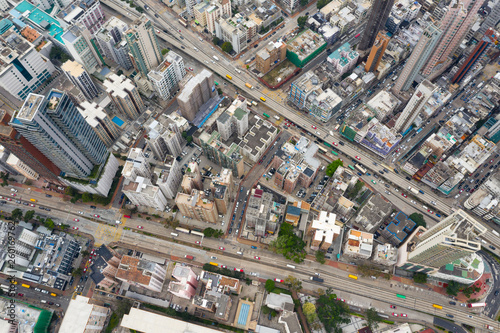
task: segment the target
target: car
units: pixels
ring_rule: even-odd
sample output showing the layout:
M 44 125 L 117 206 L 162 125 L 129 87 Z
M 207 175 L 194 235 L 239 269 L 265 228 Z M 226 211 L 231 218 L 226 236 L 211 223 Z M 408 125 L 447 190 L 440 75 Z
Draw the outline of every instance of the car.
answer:
M 240 268 L 234 268 L 234 271 L 243 272 L 244 272 L 244 270 Z
M 6 198 L 7 201 L 12 201 L 12 199 L 10 198 Z
M 496 290 L 494 294 L 494 296 L 498 296 L 500 292 L 499 290 Z
M 141 225 L 137 226 L 138 229 L 143 229 L 143 226 L 139 226 Z
M 100 218 L 100 215 L 94 214 L 93 216 L 96 218 Z
M 402 193 L 402 196 L 406 198 L 409 197 L 404 193 Z
M 198 245 L 202 243 L 200 241 L 196 241 L 195 244 L 199 244 Z
M 15 197 L 17 195 L 15 193 L 11 193 L 11 195 Z
M 83 273 L 86 273 L 87 269 L 88 268 L 84 268 L 83 271 Z
M 402 314 L 399 316 L 404 317 L 408 317 L 407 314 Z
M 219 247 L 220 250 L 225 250 L 225 248 L 223 247 Z
M 337 301 L 345 302 L 345 299 L 340 298 L 336 298 Z
M 452 301 L 450 301 L 449 304 L 452 305 L 456 305 L 456 302 Z
M 458 192 L 461 193 L 465 190 L 463 189 L 462 189 Z
M 435 213 L 436 217 L 441 217 L 441 215 L 437 213 L 436 214 Z
M 72 221 L 79 222 L 80 220 L 76 218 Z
M 72 229 L 76 230 L 80 229 L 77 227 L 72 227 Z
M 181 30 L 178 31 L 181 32 Z
M 492 159 L 491 158 L 490 163 L 493 163 L 495 161 Z
M 282 283 L 284 282 L 284 280 L 276 278 L 275 277 L 274 281 Z
M 377 184 L 375 180 L 371 180 L 371 181 L 373 184 Z
M 394 317 L 398 317 L 398 314 L 393 312 L 392 314 Z
M 497 250 L 496 249 L 494 246 L 490 245 L 489 244 L 489 248 L 493 250 Z
M 462 307 L 466 307 L 467 305 L 464 303 L 460 303 L 461 308 Z
M 260 257 L 256 256 L 254 256 L 254 259 L 258 260 L 262 259 Z
M 35 205 L 34 204 L 30 204 L 31 207 L 35 207 Z
M 41 290 L 42 293 L 47 294 L 48 294 L 48 291 L 46 290 Z
M 227 269 L 227 266 L 225 265 L 221 265 L 221 268 L 223 268 Z
M 427 211 L 431 214 L 434 214 L 434 212 L 428 209 Z
M 189 67 L 189 69 L 190 71 L 194 71 L 193 68 Z
M 335 146 L 337 146 L 339 145 L 335 142 L 333 142 L 331 143 Z
M 24 297 L 24 294 L 22 293 L 18 293 L 18 296 L 23 297 Z
M 471 315 L 467 315 L 468 318 L 472 319 L 475 318 Z
M 78 211 L 79 214 L 84 215 L 84 212 L 82 211 Z
M 360 160 L 362 159 L 358 156 L 356 156 L 354 157 L 358 160 Z

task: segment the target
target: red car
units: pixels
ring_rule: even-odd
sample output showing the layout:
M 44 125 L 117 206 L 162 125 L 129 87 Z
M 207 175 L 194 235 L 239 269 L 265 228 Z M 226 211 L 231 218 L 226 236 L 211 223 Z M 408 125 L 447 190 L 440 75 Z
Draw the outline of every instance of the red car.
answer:
M 284 281 L 284 280 L 276 278 L 274 280 L 277 282 L 283 283 Z
M 201 244 L 201 242 L 200 241 L 196 241 L 195 244 Z
M 193 68 L 189 67 L 189 70 L 192 71 L 193 71 Z
M 390 305 L 390 308 L 394 309 L 398 308 L 394 305 Z
M 17 195 L 15 193 L 11 193 L 11 195 L 15 197 Z
M 333 142 L 331 143 L 335 146 L 337 146 L 339 145 L 335 142 Z
M 76 219 L 76 218 L 72 221 L 79 222 L 79 219 Z
M 12 201 L 12 199 L 10 198 L 6 198 L 7 201 Z
M 260 260 L 260 257 L 256 256 L 254 256 L 254 259 Z
M 398 314 L 396 313 L 392 313 L 393 316 L 398 317 Z
M 86 273 L 87 269 L 88 268 L 84 268 L 83 273 Z
M 262 164 L 263 160 L 261 160 L 260 159 L 259 164 Z
M 234 268 L 234 271 L 244 272 L 244 270 L 239 268 Z
M 31 207 L 35 207 L 35 205 L 34 204 L 30 204 Z
M 221 265 L 221 268 L 227 268 L 227 266 L 225 265 Z
M 404 317 L 408 317 L 407 314 L 402 314 L 399 316 Z
M 431 214 L 434 214 L 434 212 L 430 210 L 427 211 Z
M 181 32 L 181 30 L 178 31 Z
M 96 214 L 94 214 L 94 217 L 99 218 L 100 218 L 100 216 Z
M 313 125 L 312 126 L 313 129 L 317 129 L 317 127 Z
M 472 189 L 468 192 L 472 194 L 475 190 L 476 189 Z
M 463 189 L 462 189 L 458 192 L 461 193 L 465 190 Z
M 137 226 L 138 229 L 143 229 L 143 226 Z
M 338 298 L 335 300 L 345 302 L 345 299 L 339 298 Z
M 80 229 L 77 227 L 72 227 L 72 229 L 76 230 Z
M 490 159 L 490 163 L 493 163 L 494 162 L 493 158 L 491 161 Z
M 361 160 L 361 158 L 357 156 L 354 157 L 358 160 Z
M 18 296 L 23 297 L 25 295 L 22 293 L 18 293 Z
M 407 198 L 407 195 L 404 193 L 402 193 L 402 196 L 406 198 Z
M 219 247 L 220 250 L 225 250 L 225 248 L 223 247 Z

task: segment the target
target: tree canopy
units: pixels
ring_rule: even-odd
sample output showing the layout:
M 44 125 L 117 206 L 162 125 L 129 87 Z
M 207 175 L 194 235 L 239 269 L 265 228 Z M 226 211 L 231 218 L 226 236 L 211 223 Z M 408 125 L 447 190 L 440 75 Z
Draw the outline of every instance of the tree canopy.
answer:
M 309 0 L 300 0 L 300 6 L 306 6 L 309 2 Z
M 321 264 L 325 264 L 326 260 L 325 259 L 325 255 L 324 251 L 317 250 L 315 254 L 316 260 L 318 262 Z
M 265 284 L 265 288 L 267 292 L 272 292 L 275 288 L 275 281 L 271 279 L 267 279 Z
M 451 282 L 450 280 L 446 289 L 446 292 L 448 295 L 457 296 L 460 289 L 460 285 L 458 282 L 451 280 Z
M 336 295 L 332 293 L 331 289 L 328 289 L 325 294 L 320 296 L 316 302 L 317 310 L 317 314 L 319 319 L 323 324 L 327 332 L 342 333 L 341 324 L 346 324 L 350 323 L 350 319 L 349 308 L 346 303 L 336 300 Z
M 69 55 L 60 47 L 56 45 L 54 45 L 51 50 L 49 54 L 49 58 L 52 60 L 53 59 L 59 60 L 62 63 L 66 62 L 67 60 L 71 59 Z
M 328 177 L 332 177 L 335 172 L 339 166 L 343 166 L 343 161 L 339 159 L 337 159 L 328 165 L 325 172 Z
M 426 227 L 426 223 L 422 214 L 416 212 L 412 214 L 408 217 L 412 220 L 418 225 L 416 226 L 421 226 Z
M 33 219 L 34 215 L 35 215 L 35 211 L 33 210 L 28 210 L 30 211 L 26 211 L 26 213 L 24 215 L 24 221 L 27 222 L 28 222 Z
M 223 51 L 227 53 L 231 53 L 233 51 L 233 47 L 231 43 L 229 42 L 224 42 L 221 47 Z
M 165 48 L 164 50 L 163 48 L 161 52 L 163 56 L 167 54 L 169 51 L 169 50 Z
M 289 275 L 289 276 L 285 278 L 284 283 L 287 284 L 292 291 L 296 291 L 297 292 L 301 290 L 302 288 L 302 282 L 297 278 L 291 275 Z
M 308 17 L 309 16 L 301 16 L 297 18 L 297 24 L 301 30 L 303 29 L 307 21 Z
M 313 304 L 309 302 L 307 302 L 303 304 L 302 309 L 308 323 L 312 324 L 317 318 L 316 310 L 316 306 Z
M 219 44 L 220 40 L 218 37 L 214 36 L 212 40 L 213 44 L 217 46 Z
M 210 227 L 209 227 L 205 229 L 204 230 L 203 232 L 205 237 L 207 237 L 220 238 L 224 233 L 221 231 L 223 230 L 217 229 L 217 230 Z
M 283 223 L 278 234 L 278 238 L 270 243 L 269 247 L 272 251 L 276 253 L 281 254 L 286 258 L 295 261 L 297 264 L 303 261 L 306 255 L 306 253 L 304 249 L 306 244 L 300 237 L 296 236 L 293 232 L 293 225 L 287 223 Z
M 320 9 L 327 5 L 331 0 L 318 0 L 317 3 L 317 8 Z
M 378 314 L 378 313 L 375 308 L 369 308 L 366 312 L 367 323 L 371 330 L 374 330 L 378 328 L 378 322 L 380 322 L 383 320 Z
M 413 277 L 413 278 L 416 283 L 420 283 L 423 284 L 427 283 L 427 274 L 419 272 L 417 272 Z
M 23 217 L 23 213 L 21 209 L 17 208 L 12 211 L 11 216 L 13 220 L 18 220 L 22 218 Z

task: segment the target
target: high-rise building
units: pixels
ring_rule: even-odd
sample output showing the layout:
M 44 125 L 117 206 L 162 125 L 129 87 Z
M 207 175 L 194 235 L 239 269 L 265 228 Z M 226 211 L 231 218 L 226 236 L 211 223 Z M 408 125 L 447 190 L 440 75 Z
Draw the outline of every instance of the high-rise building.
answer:
M 205 198 L 204 191 L 193 190 L 191 194 L 178 193 L 175 199 L 175 203 L 179 209 L 180 213 L 185 216 L 201 221 L 213 223 L 217 223 L 218 218 L 218 214 L 217 207 L 214 202 Z
M 376 39 L 376 37 L 379 31 L 382 30 L 385 25 L 391 11 L 392 7 L 394 3 L 394 0 L 375 0 L 372 5 L 371 11 L 368 18 L 367 23 L 365 27 L 361 41 L 358 46 L 358 49 L 362 51 L 367 50 L 372 47 Z
M 112 74 L 105 80 L 103 84 L 109 97 L 110 97 L 116 107 L 122 114 L 131 119 L 136 119 L 146 108 L 144 104 L 137 88 L 130 79 L 127 78 L 123 75 L 119 76 L 115 74 Z
M 460 44 L 469 30 L 477 16 L 477 12 L 483 2 L 478 0 L 453 0 L 448 9 L 448 11 L 441 21 L 440 30 L 443 32 L 439 41 L 433 51 L 422 71 L 423 76 L 427 76 L 432 73 L 436 66 L 445 62 L 448 58 Z
M 221 18 L 215 21 L 215 35 L 223 41 L 226 42 L 230 42 L 233 47 L 233 50 L 237 53 L 239 53 L 246 49 L 248 45 L 248 35 L 247 28 L 243 25 L 235 22 L 229 18 L 225 19 L 221 17 Z
M 271 42 L 259 51 L 256 55 L 256 68 L 259 72 L 263 73 L 267 73 L 275 64 L 279 63 L 286 58 L 286 44 L 283 42 Z
M 85 101 L 77 107 L 81 115 L 85 118 L 86 121 L 106 145 L 107 147 L 111 147 L 116 139 L 118 139 L 120 135 L 120 131 L 113 121 L 110 118 L 103 108 L 99 106 L 94 102 L 90 103 Z
M 104 21 L 105 16 L 101 6 L 100 1 L 96 0 L 85 0 L 83 1 L 77 0 L 62 10 L 58 15 L 58 17 L 69 25 L 79 23 L 85 26 L 90 32 L 92 34 L 96 33 L 101 27 Z
M 491 10 L 488 15 L 481 24 L 480 28 L 477 32 L 480 34 L 485 34 L 488 29 L 496 27 L 500 20 L 500 0 L 496 0 L 494 1 L 489 1 L 487 6 L 491 8 Z
M 153 24 L 145 15 L 143 15 L 134 21 L 130 29 L 126 31 L 125 36 L 130 52 L 132 63 L 135 69 L 146 77 L 150 70 L 157 67 L 161 63 L 163 59 Z
M 92 74 L 99 69 L 99 67 L 103 64 L 98 53 L 92 44 L 90 32 L 86 28 L 86 27 L 80 24 L 76 24 L 71 27 L 61 36 L 66 48 L 75 61 L 83 65 L 88 72 Z
M 48 11 L 52 9 L 57 6 L 59 8 L 65 8 L 73 2 L 73 0 L 36 0 L 32 3 L 39 5 L 39 8 Z
M 366 63 L 365 70 L 367 72 L 374 72 L 377 70 L 383 55 L 386 49 L 390 39 L 383 31 L 380 31 L 377 36 L 373 46 L 372 47 Z
M 179 186 L 182 181 L 182 173 L 180 163 L 172 156 L 168 156 L 163 160 L 163 164 L 161 168 L 155 168 L 154 172 L 157 174 L 157 179 L 156 183 L 159 187 L 162 192 L 167 199 L 174 199 L 177 194 Z
M 0 144 L 6 149 L 17 157 L 22 162 L 39 174 L 39 176 L 51 183 L 60 185 L 61 183 L 58 177 L 61 172 L 62 171 L 25 138 L 19 134 L 19 132 L 9 125 L 11 117 L 5 110 L 0 109 Z
M 416 272 L 418 271 L 428 273 L 435 271 L 441 267 L 481 250 L 481 243 L 476 239 L 488 230 L 482 225 L 462 210 L 459 209 L 436 225 L 422 233 L 422 227 L 418 228 L 414 234 L 400 248 L 405 250 L 399 251 L 398 266 L 404 269 Z
M 132 68 L 132 63 L 129 52 L 127 41 L 122 37 L 129 28 L 127 24 L 119 19 L 113 16 L 103 26 L 100 31 L 96 32 L 95 38 L 101 53 L 107 58 L 112 60 L 122 67 L 126 70 Z
M 198 163 L 194 162 L 190 162 L 183 177 L 181 185 L 183 192 L 187 194 L 191 193 L 193 189 L 196 189 L 203 192 L 203 180 Z
M 79 177 L 86 177 L 90 175 L 95 166 L 103 163 L 108 157 L 107 149 L 104 143 L 80 114 L 72 101 L 65 93 L 52 89 L 46 97 L 42 95 L 30 94 L 21 108 L 10 123 L 13 127 L 39 150 L 67 175 Z
M 46 58 L 40 53 L 36 51 L 35 46 L 15 32 L 13 27 L 0 36 L 0 86 L 10 93 L 11 95 L 20 100 L 24 100 L 28 94 L 34 91 L 39 87 L 51 76 L 55 69 L 50 60 Z
M 395 84 L 393 90 L 396 94 L 401 91 L 405 91 L 409 89 L 417 75 L 433 51 L 442 33 L 432 22 L 425 29 L 402 71 Z
M 415 119 L 424 107 L 428 100 L 436 90 L 438 88 L 428 80 L 423 80 L 420 84 L 416 89 L 413 95 L 400 115 L 395 124 L 394 129 L 399 132 L 404 133 L 412 124 Z
M 471 53 L 454 76 L 451 81 L 453 84 L 458 83 L 462 80 L 469 71 L 476 63 L 486 52 L 490 46 L 498 42 L 499 36 L 497 32 L 491 28 L 486 31 L 484 36 Z
M 180 94 L 176 97 L 183 117 L 189 121 L 193 121 L 201 106 L 217 95 L 217 91 L 215 89 L 215 85 L 213 75 L 208 70 L 204 69 L 193 78 L 191 78 L 183 88 Z
M 87 72 L 82 65 L 75 61 L 67 60 L 61 67 L 61 68 L 72 83 L 76 85 L 82 92 L 88 100 L 92 100 L 92 99 L 97 97 L 99 93 L 91 78 Z
M 186 74 L 183 58 L 173 51 L 169 51 L 164 60 L 160 65 L 148 73 L 148 77 L 158 93 L 163 100 L 167 100 L 171 97 L 173 92 L 177 89 L 178 83 Z
M 152 118 L 145 123 L 144 127 L 147 131 L 147 135 L 146 140 L 150 149 L 158 160 L 162 161 L 169 155 L 176 157 L 182 155 L 182 146 L 183 140 L 181 132 L 174 121 L 163 114 L 158 117 L 158 120 Z
M 8 10 L 10 6 L 8 2 L 5 0 L 0 0 L 0 10 L 2 11 L 6 11 Z

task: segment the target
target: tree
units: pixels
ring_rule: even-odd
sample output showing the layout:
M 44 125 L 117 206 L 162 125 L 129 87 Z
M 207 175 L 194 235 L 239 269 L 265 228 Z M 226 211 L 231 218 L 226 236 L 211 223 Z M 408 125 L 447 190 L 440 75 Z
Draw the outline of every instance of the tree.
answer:
M 339 159 L 337 159 L 328 165 L 325 172 L 328 177 L 332 177 L 335 172 L 339 166 L 343 166 L 343 161 Z
M 233 47 L 231 43 L 229 42 L 224 42 L 221 47 L 223 51 L 227 53 L 231 53 L 233 51 Z
M 89 255 L 89 252 L 86 250 L 85 250 L 81 252 L 81 254 L 84 258 L 85 257 Z
M 369 308 L 366 312 L 367 323 L 371 330 L 374 330 L 378 328 L 378 322 L 380 322 L 383 320 L 378 314 L 375 308 Z
M 162 53 L 163 56 L 167 54 L 169 51 L 168 49 L 162 49 L 161 53 Z
M 220 40 L 219 38 L 215 36 L 212 40 L 213 44 L 217 46 L 219 44 Z
M 93 201 L 93 197 L 91 193 L 86 192 L 82 194 L 82 201 L 85 202 L 91 202 Z
M 24 184 L 29 186 L 33 184 L 33 181 L 29 179 L 27 179 L 24 183 Z
M 119 76 L 120 76 L 124 73 L 123 72 L 122 70 L 118 70 L 116 74 Z M 120 154 L 115 155 L 114 153 L 115 157 L 120 157 Z
M 306 6 L 309 2 L 309 0 L 300 0 L 300 5 L 302 6 Z
M 76 193 L 76 190 L 73 188 L 69 186 L 65 188 L 65 194 L 73 197 Z
M 29 210 L 28 212 L 27 210 L 24 216 L 24 221 L 27 222 L 28 222 L 33 219 L 34 215 L 35 215 L 35 211 L 33 210 Z
M 13 220 L 18 220 L 22 218 L 23 217 L 23 213 L 21 209 L 17 208 L 12 211 L 11 216 Z
M 284 283 L 287 284 L 292 291 L 296 291 L 297 292 L 301 290 L 302 288 L 302 282 L 298 279 L 291 275 L 289 275 L 286 279 L 285 277 Z
M 51 230 L 55 228 L 55 224 L 52 219 L 49 218 L 48 217 L 44 223 L 44 225 L 47 229 L 51 229 Z
M 420 283 L 423 284 L 427 283 L 427 274 L 419 272 L 417 272 L 413 277 L 413 278 L 416 283 Z
M 54 45 L 51 50 L 49 54 L 49 58 L 52 60 L 53 59 L 59 60 L 62 64 L 63 63 L 70 59 L 70 56 L 60 47 L 56 45 Z
M 271 292 L 275 289 L 275 282 L 274 280 L 268 279 L 265 284 L 265 287 L 266 291 L 270 293 Z
M 320 296 L 316 302 L 317 310 L 317 314 L 319 319 L 324 325 L 327 332 L 341 333 L 342 331 L 340 325 L 350 323 L 349 315 L 349 310 L 348 306 L 344 302 L 336 300 L 336 295 L 331 293 L 331 289 L 328 289 L 325 295 Z
M 309 302 L 306 302 L 302 307 L 303 312 L 306 318 L 308 323 L 311 324 L 315 321 L 316 321 L 317 317 L 316 310 L 316 306 L 313 304 Z
M 271 309 L 265 305 L 264 304 L 261 308 L 261 309 L 263 313 L 264 314 L 266 315 L 270 313 L 271 311 Z
M 83 273 L 83 271 L 81 267 L 79 267 L 75 269 L 72 274 L 74 276 L 81 276 Z
M 426 223 L 422 214 L 418 213 L 414 213 L 410 215 L 409 218 L 417 224 L 417 226 L 421 226 L 426 227 Z
M 446 289 L 446 292 L 448 295 L 457 296 L 458 293 L 460 288 L 460 284 L 458 282 L 451 280 L 451 282 L 450 280 Z
M 324 251 L 322 251 L 318 250 L 318 252 L 317 250 L 315 254 L 316 260 L 316 261 L 322 264 L 325 264 L 326 260 L 325 259 L 325 255 Z
M 297 24 L 300 30 L 302 30 L 304 27 L 307 21 L 308 17 L 309 16 L 299 16 L 297 20 Z
M 330 1 L 331 0 L 318 0 L 317 3 L 317 8 L 320 9 L 327 5 Z
M 217 89 L 218 95 L 223 95 L 223 92 L 221 88 L 219 88 Z
M 277 239 L 273 241 L 269 244 L 269 248 L 274 252 L 282 255 L 287 259 L 295 261 L 296 263 L 300 263 L 305 259 L 306 253 L 304 249 L 306 245 L 304 241 L 299 237 L 293 233 L 293 226 L 287 223 L 283 223 L 280 228 Z
M 187 136 L 186 140 L 188 144 L 192 142 L 193 141 L 193 137 L 191 136 Z

